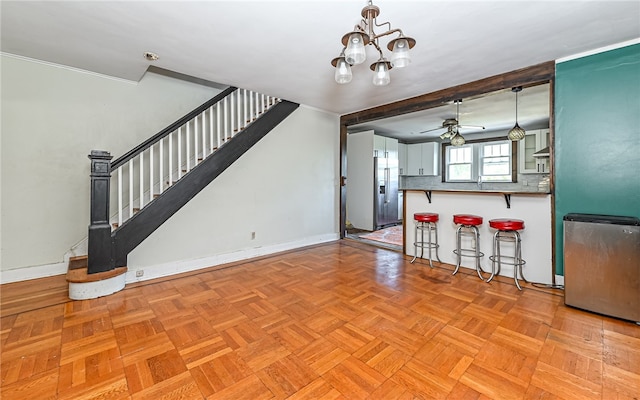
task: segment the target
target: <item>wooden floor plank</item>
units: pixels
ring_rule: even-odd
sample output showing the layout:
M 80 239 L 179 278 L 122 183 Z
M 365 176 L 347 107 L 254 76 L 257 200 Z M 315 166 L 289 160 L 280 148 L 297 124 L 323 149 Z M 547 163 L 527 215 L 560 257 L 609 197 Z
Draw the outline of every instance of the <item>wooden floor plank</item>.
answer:
M 640 328 L 633 323 L 565 307 L 561 290 L 539 289 L 527 284 L 520 292 L 510 279 L 498 277 L 488 284 L 479 280 L 474 271 L 464 269 L 452 277 L 453 265 L 437 264 L 433 269 L 420 260 L 416 263 L 396 252 L 344 240 L 127 286 L 123 291 L 101 299 L 69 301 L 63 276 L 0 286 L 1 399 L 27 399 L 384 399 L 633 399 L 640 391 Z

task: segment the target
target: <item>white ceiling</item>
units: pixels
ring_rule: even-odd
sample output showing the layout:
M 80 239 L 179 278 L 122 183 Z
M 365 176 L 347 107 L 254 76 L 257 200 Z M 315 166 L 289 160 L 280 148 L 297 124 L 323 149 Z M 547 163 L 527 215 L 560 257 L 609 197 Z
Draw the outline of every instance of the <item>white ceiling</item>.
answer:
M 374 49 L 369 49 L 367 63 L 353 67 L 354 80 L 348 85 L 335 84 L 330 62 L 342 49 L 341 36 L 353 28 L 366 1 L 61 1 L 3 1 L 1 5 L 1 48 L 3 52 L 69 66 L 134 81 L 139 80 L 150 65 L 218 83 L 250 89 L 342 115 L 609 45 L 640 37 L 640 1 L 430 1 L 374 0 L 381 11 L 378 22 L 389 22 L 418 41 L 412 52 L 413 62 L 409 67 L 391 70 L 392 84 L 382 87 L 373 86 L 368 65 L 375 61 Z M 422 131 L 455 114 L 453 106 L 431 121 L 424 121 Z M 158 53 L 160 59 L 152 63 L 141 56 L 147 51 Z M 489 124 L 486 120 L 473 120 L 466 115 L 460 123 Z M 464 101 L 460 111 L 471 110 Z

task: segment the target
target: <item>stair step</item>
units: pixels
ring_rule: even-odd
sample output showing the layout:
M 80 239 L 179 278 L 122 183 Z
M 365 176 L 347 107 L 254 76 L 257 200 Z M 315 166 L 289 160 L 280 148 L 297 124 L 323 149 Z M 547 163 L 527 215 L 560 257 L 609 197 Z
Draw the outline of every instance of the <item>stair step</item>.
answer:
M 70 257 L 68 267 L 67 278 L 66 276 L 67 282 L 77 283 L 92 282 L 108 279 L 122 274 L 127 272 L 127 267 L 119 267 L 109 271 L 92 274 L 88 274 L 88 255 L 83 255 L 79 256 Z
M 70 257 L 68 265 L 68 270 L 86 268 L 87 266 L 88 255 L 84 255 L 82 256 L 76 256 Z
M 125 266 L 116 268 L 112 270 L 98 273 L 90 274 L 88 272 L 88 267 L 86 266 L 82 268 L 69 269 L 66 276 L 67 282 L 74 283 L 80 283 L 95 282 L 104 280 L 118 276 L 127 273 L 127 267 Z

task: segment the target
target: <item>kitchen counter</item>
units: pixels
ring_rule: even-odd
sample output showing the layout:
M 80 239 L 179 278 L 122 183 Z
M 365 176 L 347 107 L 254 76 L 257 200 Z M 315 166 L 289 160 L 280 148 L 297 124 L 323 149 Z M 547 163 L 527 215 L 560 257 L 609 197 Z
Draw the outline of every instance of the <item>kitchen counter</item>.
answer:
M 483 195 L 487 194 L 492 195 L 498 194 L 504 197 L 506 208 L 511 208 L 511 195 L 540 196 L 547 196 L 551 193 L 547 191 L 532 191 L 510 190 L 498 190 L 494 189 L 482 190 L 460 189 L 446 189 L 438 188 L 436 189 L 403 189 L 403 192 L 418 192 L 425 193 L 430 204 L 434 193 L 449 193 L 472 194 L 476 194 Z
M 489 193 L 524 194 L 533 193 L 550 194 L 549 176 L 544 174 L 519 174 L 516 182 L 495 182 L 487 181 L 479 183 L 475 182 L 442 182 L 441 176 L 400 176 L 399 190 L 437 191 L 448 192 Z
M 523 269 L 525 277 L 532 282 L 552 284 L 551 195 L 545 192 L 524 192 L 516 190 L 492 190 L 439 189 L 404 189 L 405 248 L 405 255 L 414 256 L 414 229 L 413 214 L 421 212 L 434 212 L 439 214 L 438 231 L 440 259 L 445 263 L 455 265 L 455 232 L 458 226 L 453 223 L 453 214 L 473 214 L 483 217 L 483 224 L 478 228 L 481 236 L 480 251 L 484 253 L 480 263 L 485 271 L 491 271 L 491 264 L 489 257 L 492 253 L 492 241 L 495 230 L 489 227 L 489 220 L 500 218 L 517 218 L 525 221 L 525 229 L 521 230 L 522 246 L 522 255 L 526 263 Z M 462 257 L 462 267 L 475 269 L 473 258 Z M 503 265 L 500 275 L 513 277 L 513 266 Z M 505 246 L 503 251 L 510 252 L 509 246 Z

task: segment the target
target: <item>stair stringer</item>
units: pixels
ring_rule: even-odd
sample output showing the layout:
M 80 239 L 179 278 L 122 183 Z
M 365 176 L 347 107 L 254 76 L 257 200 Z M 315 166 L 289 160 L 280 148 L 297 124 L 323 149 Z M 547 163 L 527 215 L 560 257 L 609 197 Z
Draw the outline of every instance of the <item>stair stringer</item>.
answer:
M 281 101 L 242 131 L 235 135 L 233 139 L 222 146 L 144 208 L 112 232 L 112 267 L 127 266 L 127 257 L 129 253 L 186 204 L 255 144 L 298 108 L 299 104 L 286 101 Z

